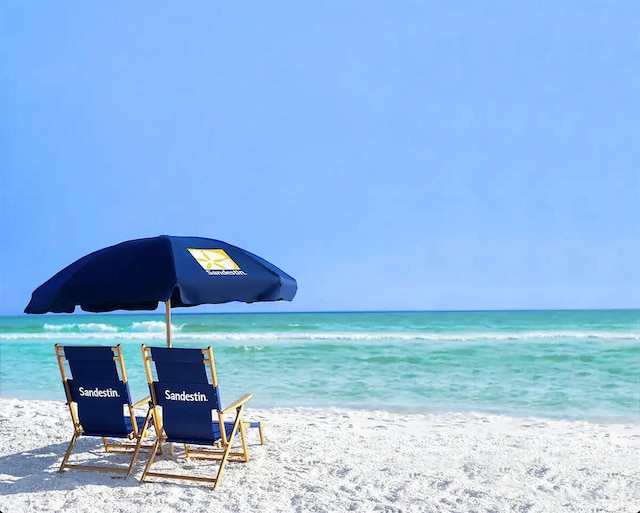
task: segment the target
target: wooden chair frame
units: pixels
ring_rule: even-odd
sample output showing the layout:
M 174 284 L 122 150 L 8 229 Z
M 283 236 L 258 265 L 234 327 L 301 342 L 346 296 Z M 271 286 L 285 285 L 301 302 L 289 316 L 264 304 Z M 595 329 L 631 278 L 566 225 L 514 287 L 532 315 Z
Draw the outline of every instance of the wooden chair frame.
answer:
M 220 462 L 215 477 L 208 477 L 179 473 L 152 472 L 151 467 L 158 451 L 168 439 L 163 427 L 163 421 L 161 407 L 158 403 L 154 386 L 154 373 L 152 367 L 153 359 L 150 347 L 143 344 L 142 351 L 145 370 L 151 393 L 151 402 L 150 409 L 152 413 L 157 436 L 141 478 L 141 482 L 147 482 L 149 477 L 153 477 L 169 479 L 181 479 L 212 484 L 215 490 L 218 486 L 227 462 L 240 462 L 245 463 L 250 461 L 245 430 L 248 424 L 242 421 L 242 414 L 245 403 L 252 398 L 252 394 L 247 394 L 225 408 L 217 410 L 217 417 L 219 422 L 221 438 L 208 449 L 194 449 L 188 444 L 183 444 L 187 459 L 216 461 Z M 201 349 L 203 358 L 202 363 L 208 371 L 208 377 L 212 387 L 218 387 L 218 383 L 213 352 L 212 348 Z M 228 437 L 225 428 L 225 416 L 236 411 L 231 431 Z M 242 451 L 233 451 L 232 447 L 236 434 L 240 435 Z M 169 440 L 170 454 L 173 454 L 172 444 Z
M 87 470 L 92 471 L 125 473 L 125 477 L 129 477 L 132 473 L 140 451 L 144 449 L 151 449 L 153 445 L 146 445 L 142 443 L 148 436 L 148 430 L 152 416 L 151 410 L 147 411 L 142 429 L 139 429 L 135 414 L 135 408 L 142 406 L 146 401 L 140 401 L 126 406 L 131 420 L 132 431 L 127 438 L 132 442 L 116 443 L 109 442 L 109 437 L 100 437 L 106 453 L 132 453 L 131 460 L 127 468 L 112 466 L 76 464 L 68 462 L 78 439 L 83 435 L 84 431 L 79 419 L 78 406 L 73 400 L 69 382 L 69 377 L 65 366 L 66 358 L 63 345 L 56 344 L 55 349 L 57 360 L 65 391 L 68 406 L 74 428 L 74 433 L 66 451 L 58 472 L 62 473 L 68 469 Z M 121 346 L 119 344 L 111 348 L 118 372 L 122 382 L 128 383 Z

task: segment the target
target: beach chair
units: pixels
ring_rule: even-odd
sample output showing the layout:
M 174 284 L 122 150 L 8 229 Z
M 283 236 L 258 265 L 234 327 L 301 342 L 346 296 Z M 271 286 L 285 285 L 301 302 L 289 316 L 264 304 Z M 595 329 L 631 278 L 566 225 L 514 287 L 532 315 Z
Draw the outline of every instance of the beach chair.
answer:
M 156 428 L 157 438 L 141 477 L 143 483 L 150 477 L 170 479 L 182 479 L 213 484 L 214 490 L 218 486 L 227 461 L 248 462 L 249 456 L 242 413 L 244 405 L 253 395 L 247 394 L 225 408 L 221 404 L 212 347 L 201 349 L 154 347 L 143 345 L 142 351 L 151 397 L 151 407 Z M 181 473 L 151 472 L 158 449 L 166 442 L 184 445 L 186 458 L 217 461 L 217 471 L 213 477 Z M 241 451 L 233 451 L 232 447 L 240 437 Z M 207 447 L 197 449 L 191 446 Z
M 58 472 L 69 469 L 90 470 L 108 472 L 122 472 L 127 477 L 131 475 L 140 450 L 151 445 L 142 445 L 151 419 L 151 411 L 144 417 L 135 417 L 134 408 L 140 405 L 131 401 L 122 351 L 120 346 L 63 346 L 56 344 L 55 348 L 57 359 L 74 428 L 74 432 Z M 68 463 L 77 440 L 82 436 L 100 437 L 106 453 L 131 453 L 131 458 L 127 467 Z M 114 444 L 110 439 L 125 440 Z

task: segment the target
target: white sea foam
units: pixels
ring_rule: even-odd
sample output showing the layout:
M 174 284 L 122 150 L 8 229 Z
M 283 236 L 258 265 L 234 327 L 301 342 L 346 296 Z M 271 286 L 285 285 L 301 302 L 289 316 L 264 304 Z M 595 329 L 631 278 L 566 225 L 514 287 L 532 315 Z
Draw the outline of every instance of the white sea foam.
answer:
M 102 323 L 73 323 L 58 325 L 45 323 L 43 327 L 44 331 L 61 332 L 81 332 L 90 334 L 97 333 L 113 333 L 118 331 L 118 328 L 114 326 Z
M 135 333 L 144 332 L 149 332 L 153 333 L 160 332 L 165 332 L 166 328 L 166 324 L 161 321 L 143 321 L 141 322 L 133 322 L 131 328 L 131 332 Z M 171 328 L 172 332 L 176 331 L 180 331 L 181 327 L 176 325 L 172 324 Z
M 113 333 L 118 331 L 117 327 L 105 324 L 99 323 L 87 323 L 85 324 L 79 324 L 78 328 L 81 332 L 92 333 L 96 332 Z
M 76 324 L 72 324 L 54 325 L 45 323 L 43 327 L 44 331 L 56 331 L 56 332 L 68 330 L 73 329 L 78 325 Z M 19 334 L 19 333 L 16 335 L 28 335 L 27 333 Z M 37 333 L 32 335 L 37 336 Z
M 465 342 L 509 341 L 514 342 L 552 342 L 559 339 L 568 340 L 599 340 L 636 341 L 640 340 L 640 333 L 632 332 L 591 332 L 587 331 L 519 332 L 515 333 L 505 332 L 448 333 L 444 334 L 420 332 L 314 332 L 295 331 L 277 332 L 272 331 L 258 332 L 182 332 L 184 325 L 172 325 L 172 332 L 178 338 L 185 340 L 224 341 L 279 341 L 283 340 L 298 341 L 352 341 L 356 342 L 421 341 Z M 42 339 L 46 340 L 64 338 L 91 339 L 152 339 L 165 332 L 165 323 L 157 321 L 134 322 L 131 329 L 126 331 L 119 331 L 116 327 L 103 324 L 87 324 L 45 325 L 45 331 L 41 333 L 0 333 L 0 340 L 28 339 L 35 340 Z
M 93 341 L 100 342 L 105 341 L 152 340 L 164 337 L 164 332 L 142 332 L 138 333 L 132 332 L 115 332 L 102 332 L 98 333 L 94 332 L 90 333 L 70 332 L 43 333 L 39 334 L 11 333 L 0 334 L 0 340 L 28 340 L 31 342 L 43 341 L 41 342 L 58 341 Z
M 640 510 L 640 468 L 636 462 L 640 447 L 640 424 L 610 424 L 464 413 L 399 414 L 382 411 L 298 408 L 251 409 L 249 402 L 244 417 L 250 420 L 266 420 L 266 445 L 259 445 L 256 430 L 249 430 L 250 463 L 228 465 L 216 492 L 199 484 L 167 482 L 137 483 L 147 456 L 143 452 L 131 479 L 114 481 L 109 473 L 74 471 L 56 473 L 72 431 L 68 411 L 62 402 L 0 399 L 0 510 L 8 512 L 58 512 L 78 513 L 95 509 L 95 504 L 108 504 L 108 511 L 136 511 L 209 513 L 259 511 L 267 513 L 298 511 L 333 512 L 349 511 L 426 512 L 544 512 L 583 513 L 587 511 L 634 512 Z M 126 455 L 104 455 L 99 439 L 81 438 L 73 457 L 85 460 L 109 459 L 123 465 L 128 461 Z M 177 448 L 177 458 L 158 456 L 155 470 L 171 472 L 181 468 L 195 474 L 212 466 L 204 462 L 185 460 Z

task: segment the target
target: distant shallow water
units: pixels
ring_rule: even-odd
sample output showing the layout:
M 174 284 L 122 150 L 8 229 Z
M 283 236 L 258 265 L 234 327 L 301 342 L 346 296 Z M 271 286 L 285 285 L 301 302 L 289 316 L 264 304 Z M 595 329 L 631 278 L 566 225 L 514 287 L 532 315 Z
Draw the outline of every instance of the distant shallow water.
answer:
M 213 346 L 224 400 L 229 401 L 248 391 L 254 394 L 253 406 L 331 406 L 414 411 L 439 410 L 470 411 L 592 419 L 640 419 L 640 310 L 585 311 L 405 312 L 245 314 L 192 314 L 175 312 L 172 317 L 173 344 L 185 347 Z M 0 317 L 0 384 L 3 397 L 64 400 L 52 344 L 122 344 L 131 388 L 135 398 L 147 395 L 139 345 L 165 345 L 164 316 L 157 314 L 121 314 L 97 315 L 77 314 L 71 315 L 17 316 Z

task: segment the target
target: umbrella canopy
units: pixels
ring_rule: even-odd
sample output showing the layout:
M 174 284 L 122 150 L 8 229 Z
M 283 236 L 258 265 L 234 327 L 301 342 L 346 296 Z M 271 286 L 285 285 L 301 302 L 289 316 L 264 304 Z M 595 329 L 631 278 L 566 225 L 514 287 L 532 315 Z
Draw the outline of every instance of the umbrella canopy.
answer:
M 24 313 L 37 314 L 49 312 L 72 313 L 77 305 L 85 311 L 98 313 L 119 310 L 155 310 L 160 302 L 165 302 L 167 315 L 167 342 L 170 346 L 170 306 L 182 307 L 238 301 L 248 303 L 265 301 L 292 300 L 297 290 L 296 280 L 274 265 L 260 257 L 245 250 L 218 240 L 196 237 L 180 237 L 163 235 L 158 237 L 131 240 L 90 253 L 64 268 L 34 291 Z

